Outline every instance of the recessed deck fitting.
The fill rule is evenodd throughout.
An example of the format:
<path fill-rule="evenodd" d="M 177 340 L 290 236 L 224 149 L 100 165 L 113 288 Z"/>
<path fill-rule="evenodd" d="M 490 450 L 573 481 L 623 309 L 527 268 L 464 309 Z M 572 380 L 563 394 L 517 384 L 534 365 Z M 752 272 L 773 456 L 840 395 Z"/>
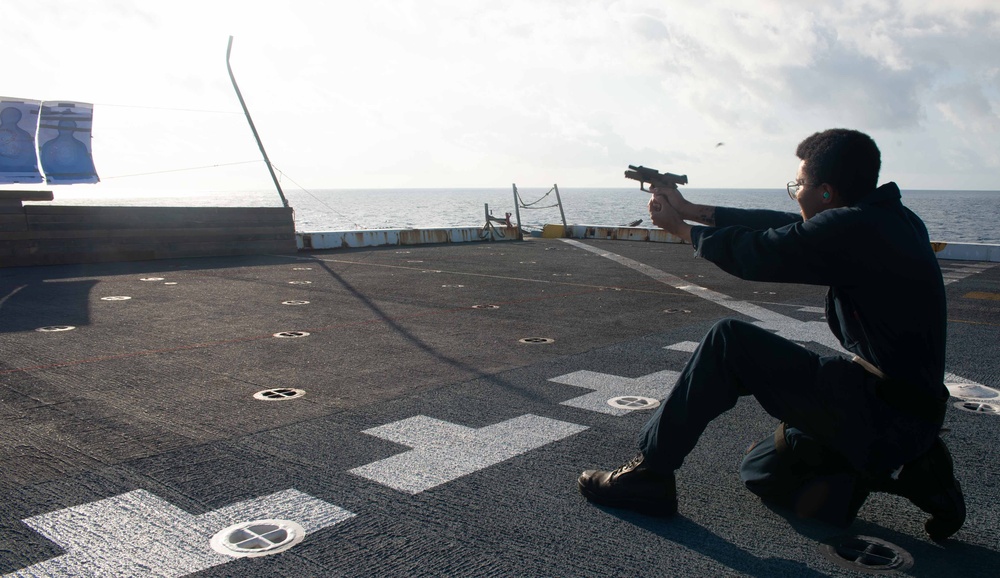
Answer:
<path fill-rule="evenodd" d="M 971 383 L 945 383 L 951 396 L 965 400 L 971 399 L 982 400 L 1000 400 L 1000 391 L 983 385 Z"/>
<path fill-rule="evenodd" d="M 305 529 L 298 523 L 286 520 L 265 519 L 236 524 L 228 527 L 215 534 L 210 541 L 212 549 L 222 554 L 234 557 L 257 557 L 269 555 L 284 551 L 299 543 L 304 539 Z"/>
<path fill-rule="evenodd" d="M 638 396 L 620 396 L 608 400 L 607 402 L 610 406 L 618 409 L 635 410 L 654 409 L 660 405 L 660 401 L 652 398 Z"/>
<path fill-rule="evenodd" d="M 527 337 L 519 340 L 520 343 L 529 344 L 552 344 L 555 340 L 551 338 L 537 337 Z"/>
<path fill-rule="evenodd" d="M 911 555 L 899 546 L 877 538 L 866 536 L 850 536 L 833 539 L 830 543 L 822 545 L 822 551 L 825 557 L 839 566 L 852 570 L 875 574 L 893 573 L 909 569 L 913 564 L 913 559 Z"/>
<path fill-rule="evenodd" d="M 273 337 L 280 338 L 298 338 L 308 336 L 311 334 L 309 332 L 299 331 L 285 331 L 273 334 Z"/>
<path fill-rule="evenodd" d="M 305 390 L 292 388 L 272 388 L 274 389 L 263 390 L 256 393 L 252 396 L 256 399 L 266 401 L 279 401 L 298 398 L 305 395 Z"/>
<path fill-rule="evenodd" d="M 963 401 L 954 404 L 955 407 L 961 410 L 973 413 L 982 414 L 1000 415 L 1000 405 L 996 405 L 975 401 Z"/>
<path fill-rule="evenodd" d="M 49 326 L 38 328 L 37 327 L 36 331 L 41 332 L 59 332 L 68 331 L 76 329 L 76 326 L 60 325 L 55 326 Z"/>

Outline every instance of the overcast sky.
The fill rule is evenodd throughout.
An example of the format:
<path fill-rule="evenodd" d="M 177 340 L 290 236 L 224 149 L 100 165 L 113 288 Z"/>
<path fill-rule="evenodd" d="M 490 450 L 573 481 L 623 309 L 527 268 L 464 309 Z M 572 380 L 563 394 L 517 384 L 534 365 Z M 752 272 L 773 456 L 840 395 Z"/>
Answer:
<path fill-rule="evenodd" d="M 234 36 L 231 65 L 273 165 L 304 188 L 489 187 L 529 186 L 626 187 L 622 174 L 628 163 L 689 175 L 691 187 L 781 187 L 796 174 L 795 145 L 807 135 L 833 126 L 869 132 L 882 148 L 882 181 L 895 180 L 905 189 L 1000 189 L 1000 8 L 995 0 L 936 0 L 801 2 L 774 1 L 646 0 L 463 0 L 113 1 L 3 0 L 3 77 L 0 96 L 95 103 L 93 151 L 102 184 L 71 187 L 100 193 L 149 189 L 267 190 L 272 184 L 226 72 L 227 38 Z"/>

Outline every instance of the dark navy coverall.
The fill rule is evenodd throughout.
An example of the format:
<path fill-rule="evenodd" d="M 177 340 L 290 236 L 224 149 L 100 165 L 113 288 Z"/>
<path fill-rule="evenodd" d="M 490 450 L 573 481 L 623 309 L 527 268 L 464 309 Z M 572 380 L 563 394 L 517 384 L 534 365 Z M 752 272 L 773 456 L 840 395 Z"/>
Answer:
<path fill-rule="evenodd" d="M 941 273 L 923 222 L 901 203 L 898 186 L 888 182 L 852 206 L 825 210 L 805 222 L 800 215 L 776 211 L 717 208 L 714 227 L 693 227 L 691 234 L 696 255 L 709 260 L 728 272 L 745 280 L 827 285 L 826 312 L 828 324 L 844 348 L 881 369 L 888 379 L 879 379 L 858 364 L 840 355 L 822 356 L 755 325 L 732 319 L 722 320 L 709 331 L 679 377 L 676 386 L 638 436 L 647 466 L 667 473 L 679 468 L 709 422 L 734 406 L 741 395 L 753 395 L 770 415 L 787 424 L 790 445 L 815 446 L 824 452 L 792 467 L 774 457 L 774 445 L 763 444 L 744 460 L 741 474 L 748 487 L 765 498 L 786 495 L 816 472 L 881 477 L 925 452 L 939 433 L 949 393 L 943 383 L 946 339 L 946 301 Z"/>

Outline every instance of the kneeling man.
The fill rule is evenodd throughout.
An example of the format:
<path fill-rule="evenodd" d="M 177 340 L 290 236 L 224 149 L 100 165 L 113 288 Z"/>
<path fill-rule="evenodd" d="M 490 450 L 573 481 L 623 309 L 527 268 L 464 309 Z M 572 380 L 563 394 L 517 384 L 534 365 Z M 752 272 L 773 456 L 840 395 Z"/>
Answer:
<path fill-rule="evenodd" d="M 753 395 L 766 411 L 781 422 L 775 434 L 756 444 L 745 456 L 740 473 L 746 487 L 766 500 L 833 523 L 848 525 L 872 490 L 901 494 L 931 516 L 924 528 L 934 540 L 944 540 L 964 524 L 965 504 L 949 452 L 939 437 L 949 394 L 945 386 L 946 300 L 942 276 L 923 222 L 901 203 L 900 190 L 893 182 L 877 186 L 881 162 L 879 149 L 869 136 L 853 130 L 833 129 L 811 135 L 798 145 L 798 177 L 787 185 L 789 194 L 799 204 L 800 214 L 696 205 L 686 200 L 676 188 L 654 188 L 649 208 L 653 223 L 693 244 L 696 255 L 745 280 L 827 285 L 826 310 L 829 328 L 852 357 L 822 356 L 757 326 L 729 318 L 718 323 L 706 335 L 680 375 L 673 390 L 638 435 L 638 456 L 613 471 L 587 470 L 578 478 L 579 491 L 592 502 L 657 515 L 670 516 L 678 510 L 674 475 L 710 421 L 733 407 L 740 396 Z"/>

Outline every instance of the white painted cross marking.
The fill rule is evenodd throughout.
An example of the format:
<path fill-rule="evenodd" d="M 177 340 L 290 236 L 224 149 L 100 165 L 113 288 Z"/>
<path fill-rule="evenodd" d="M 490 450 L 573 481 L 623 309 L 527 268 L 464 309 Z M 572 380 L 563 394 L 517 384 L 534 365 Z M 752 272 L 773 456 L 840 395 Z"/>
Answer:
<path fill-rule="evenodd" d="M 693 353 L 697 348 L 700 344 L 697 342 L 689 341 L 685 341 L 674 344 L 664 347 L 668 349 L 682 352 Z"/>
<path fill-rule="evenodd" d="M 831 332 L 827 323 L 819 321 L 800 321 L 788 318 L 791 322 L 774 318 L 753 323 L 758 326 L 771 331 L 777 335 L 791 341 L 802 342 L 815 342 L 842 353 L 847 353 Z"/>
<path fill-rule="evenodd" d="M 414 449 L 350 470 L 352 473 L 406 493 L 415 494 L 491 466 L 547 444 L 570 436 L 585 430 L 584 426 L 528 414 L 496 424 L 476 429 L 424 416 L 416 416 L 370 429 L 363 432 L 389 441 L 409 446 Z"/>
<path fill-rule="evenodd" d="M 617 416 L 628 414 L 631 410 L 609 406 L 607 402 L 612 398 L 626 396 L 648 397 L 655 399 L 664 399 L 674 387 L 679 372 L 667 370 L 658 372 L 637 378 L 631 378 L 583 370 L 548 379 L 548 381 L 592 389 L 594 392 L 562 402 L 560 404 Z"/>
<path fill-rule="evenodd" d="M 137 490 L 102 500 L 68 508 L 26 519 L 24 523 L 62 548 L 67 553 L 4 576 L 6 577 L 149 576 L 180 577 L 232 561 L 236 559 L 216 552 L 210 546 L 211 537 L 218 531 L 238 522 L 264 518 L 282 518 L 297 522 L 309 533 L 347 520 L 355 514 L 298 491 L 291 489 L 232 505 L 202 515 L 194 516 L 144 490 Z"/>
<path fill-rule="evenodd" d="M 969 264 L 963 265 L 942 266 L 941 269 L 945 284 L 951 284 L 970 276 L 987 270 L 996 265 L 988 264 Z"/>

